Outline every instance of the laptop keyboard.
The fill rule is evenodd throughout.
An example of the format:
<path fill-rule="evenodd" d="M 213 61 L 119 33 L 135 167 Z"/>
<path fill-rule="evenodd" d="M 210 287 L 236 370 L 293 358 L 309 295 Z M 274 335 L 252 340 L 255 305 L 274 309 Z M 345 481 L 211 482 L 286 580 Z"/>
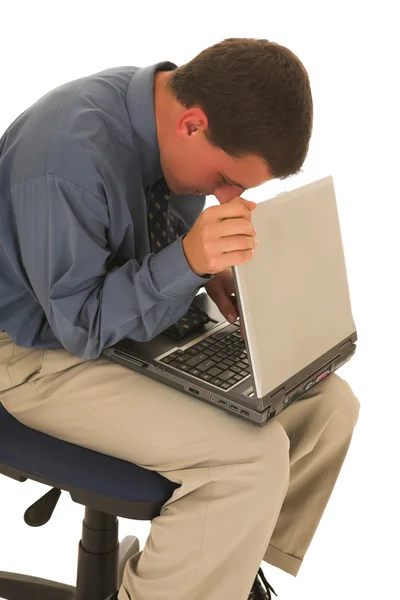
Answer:
<path fill-rule="evenodd" d="M 230 325 L 209 336 L 185 350 L 180 349 L 158 360 L 182 371 L 187 372 L 222 389 L 227 390 L 245 379 L 250 373 L 246 348 L 238 327 L 234 325 Z"/>

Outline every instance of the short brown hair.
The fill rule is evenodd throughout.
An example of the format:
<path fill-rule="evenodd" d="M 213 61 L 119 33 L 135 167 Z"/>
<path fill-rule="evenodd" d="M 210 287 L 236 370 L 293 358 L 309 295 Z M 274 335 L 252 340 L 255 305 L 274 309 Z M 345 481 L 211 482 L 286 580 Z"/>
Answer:
<path fill-rule="evenodd" d="M 313 122 L 313 105 L 310 83 L 307 71 L 296 55 L 286 47 L 265 39 L 249 38 L 228 38 L 204 50 L 189 62 L 174 69 L 168 81 L 168 87 L 180 103 L 187 108 L 198 104 L 208 116 L 209 128 L 205 132 L 206 139 L 214 146 L 221 149 L 234 158 L 241 158 L 248 155 L 257 155 L 268 165 L 273 177 L 282 180 L 298 173 L 307 155 Z"/>

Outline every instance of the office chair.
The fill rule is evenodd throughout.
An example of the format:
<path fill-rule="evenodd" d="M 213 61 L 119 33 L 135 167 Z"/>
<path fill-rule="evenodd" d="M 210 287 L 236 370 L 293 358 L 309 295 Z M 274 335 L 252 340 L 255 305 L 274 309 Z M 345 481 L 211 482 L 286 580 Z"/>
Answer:
<path fill-rule="evenodd" d="M 0 403 L 0 473 L 20 482 L 31 479 L 53 488 L 25 511 L 24 519 L 27 524 L 34 527 L 41 526 L 49 521 L 62 491 L 68 491 L 73 501 L 85 506 L 82 534 L 78 549 L 78 559 L 76 587 L 35 577 L 0 571 L 0 598 L 12 600 L 104 600 L 120 588 L 126 561 L 140 550 L 138 538 L 130 535 L 119 543 L 118 534 L 118 517 L 140 520 L 151 520 L 160 514 L 161 508 L 180 484 L 172 482 L 156 472 L 145 469 L 134 464 L 63 441 L 25 426 L 12 416 Z"/>

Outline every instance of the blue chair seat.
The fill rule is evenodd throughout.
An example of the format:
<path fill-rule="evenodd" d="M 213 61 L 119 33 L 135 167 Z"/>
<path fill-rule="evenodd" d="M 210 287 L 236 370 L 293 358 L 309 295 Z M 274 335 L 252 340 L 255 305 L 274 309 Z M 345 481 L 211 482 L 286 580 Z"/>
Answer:
<path fill-rule="evenodd" d="M 22 424 L 7 411 L 0 403 L 0 472 L 22 481 L 27 478 L 49 485 L 60 490 L 65 490 L 70 493 L 72 500 L 83 505 L 109 514 L 132 519 L 147 520 L 157 517 L 162 506 L 171 496 L 173 492 L 180 484 L 172 482 L 155 471 L 151 471 L 124 460 L 119 459 L 66 442 L 37 431 Z"/>

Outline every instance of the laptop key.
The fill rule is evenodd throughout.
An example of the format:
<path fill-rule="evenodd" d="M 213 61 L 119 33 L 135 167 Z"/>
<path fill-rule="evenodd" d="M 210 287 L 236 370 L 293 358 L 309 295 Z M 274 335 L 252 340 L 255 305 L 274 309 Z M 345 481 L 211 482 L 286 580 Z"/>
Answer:
<path fill-rule="evenodd" d="M 161 362 L 163 362 L 167 364 L 171 363 L 171 362 L 175 359 L 170 356 L 168 356 L 166 357 L 162 359 L 161 358 Z"/>
<path fill-rule="evenodd" d="M 210 374 L 206 373 L 201 373 L 197 376 L 201 379 L 205 381 L 209 381 L 213 378 L 212 377 Z"/>
<path fill-rule="evenodd" d="M 218 362 L 218 367 L 224 370 L 228 369 L 230 365 L 224 362 Z"/>
<path fill-rule="evenodd" d="M 202 372 L 209 369 L 215 365 L 215 363 L 213 360 L 209 359 L 206 360 L 197 365 L 197 368 Z"/>
<path fill-rule="evenodd" d="M 222 350 L 226 348 L 226 344 L 222 342 L 215 342 L 217 343 L 213 344 L 213 348 L 217 350 Z"/>
<path fill-rule="evenodd" d="M 197 355 L 198 353 L 198 351 L 193 347 L 188 348 L 185 352 L 185 353 L 192 355 Z"/>
<path fill-rule="evenodd" d="M 185 371 L 189 371 L 190 367 L 191 369 L 190 365 L 179 363 L 178 362 L 179 368 L 180 370 Z"/>
<path fill-rule="evenodd" d="M 217 368 L 218 367 L 214 367 L 210 369 L 209 369 L 208 373 L 213 376 L 215 377 L 219 375 L 220 372 L 221 374 L 221 369 Z"/>
<path fill-rule="evenodd" d="M 204 349 L 203 353 L 209 356 L 213 356 L 215 355 L 215 351 L 210 348 L 206 349 Z"/>
<path fill-rule="evenodd" d="M 227 367 L 233 368 L 233 367 L 236 363 L 235 359 L 225 358 L 223 362 L 229 366 Z"/>
<path fill-rule="evenodd" d="M 200 372 L 199 370 L 195 368 L 190 368 L 188 372 L 192 374 L 197 376 L 201 374 L 201 370 Z"/>
<path fill-rule="evenodd" d="M 176 367 L 180 367 L 182 363 L 178 362 L 180 361 L 174 360 L 169 363 L 169 366 Z"/>
<path fill-rule="evenodd" d="M 203 353 L 200 353 L 186 361 L 186 365 L 187 364 L 192 367 L 193 367 L 200 363 L 204 360 L 207 359 L 207 355 Z"/>
<path fill-rule="evenodd" d="M 226 381 L 230 379 L 234 374 L 232 371 L 228 370 L 226 370 L 219 374 L 218 377 L 224 381 Z"/>
<path fill-rule="evenodd" d="M 214 356 L 214 360 L 217 362 L 221 362 L 223 361 L 225 357 L 222 357 L 219 353 L 215 355 Z"/>

